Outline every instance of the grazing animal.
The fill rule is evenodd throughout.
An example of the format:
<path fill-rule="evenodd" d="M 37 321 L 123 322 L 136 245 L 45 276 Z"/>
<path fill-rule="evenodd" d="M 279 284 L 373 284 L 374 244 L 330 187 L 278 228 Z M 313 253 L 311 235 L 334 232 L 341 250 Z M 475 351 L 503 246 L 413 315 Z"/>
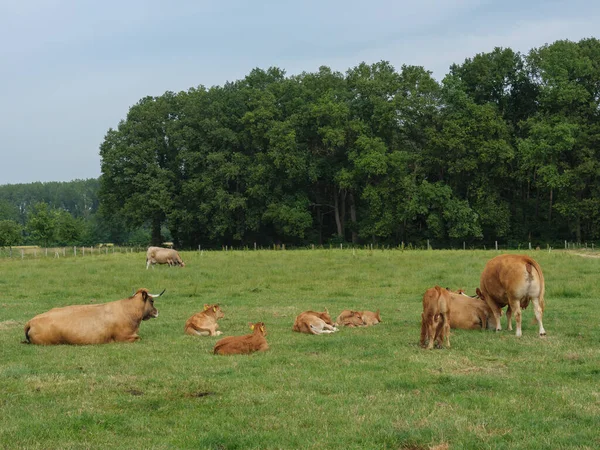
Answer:
<path fill-rule="evenodd" d="M 516 336 L 520 337 L 522 333 L 521 322 L 522 316 L 521 309 L 525 309 L 529 303 L 533 303 L 535 317 L 538 323 L 540 336 L 546 335 L 542 320 L 545 303 L 544 298 L 545 286 L 543 273 L 538 263 L 529 256 L 523 255 L 504 254 L 496 257 L 487 262 L 480 280 L 480 286 L 477 290 L 478 296 L 486 301 L 492 312 L 495 319 L 497 332 L 501 330 L 500 316 L 502 307 L 508 305 L 511 311 L 507 313 L 509 328 L 512 328 L 511 317 L 514 313 L 516 324 Z"/>
<path fill-rule="evenodd" d="M 251 329 L 254 333 L 242 336 L 230 336 L 219 340 L 215 345 L 214 350 L 214 354 L 224 355 L 237 354 L 246 354 L 261 351 L 266 351 L 269 347 L 265 337 L 266 335 L 266 330 L 264 322 L 258 322 L 254 324 L 249 323 Z"/>
<path fill-rule="evenodd" d="M 154 268 L 154 264 L 167 264 L 170 266 L 178 266 L 185 267 L 185 264 L 180 257 L 177 251 L 169 248 L 153 247 L 152 246 L 147 249 L 146 266 L 147 270 L 151 264 Z"/>
<path fill-rule="evenodd" d="M 440 347 L 445 337 L 447 347 L 451 347 L 449 338 L 450 332 L 451 300 L 449 290 L 436 286 L 427 290 L 423 297 L 423 308 L 421 330 L 420 344 L 424 347 L 428 341 L 426 349 L 432 349 L 435 341 Z"/>
<path fill-rule="evenodd" d="M 367 311 L 360 311 L 360 313 L 365 323 L 365 326 L 369 326 L 376 325 L 382 322 L 379 309 L 375 312 Z"/>
<path fill-rule="evenodd" d="M 112 342 L 134 342 L 141 338 L 137 334 L 141 321 L 158 317 L 158 312 L 154 306 L 154 298 L 158 297 L 164 293 L 153 295 L 146 289 L 139 289 L 135 294 L 128 298 L 107 303 L 94 305 L 77 305 L 55 308 L 36 316 L 25 324 L 25 333 L 26 343 L 46 345 L 65 344 L 83 345 L 88 344 L 100 344 Z"/>
<path fill-rule="evenodd" d="M 317 334 L 332 333 L 338 331 L 336 324 L 332 320 L 326 308 L 324 312 L 306 311 L 298 315 L 295 320 L 293 327 L 293 331 L 311 334 Z"/>
<path fill-rule="evenodd" d="M 361 313 L 357 311 L 349 310 L 343 310 L 337 318 L 336 323 L 340 326 L 356 327 L 365 326 L 365 321 L 364 321 Z"/>
<path fill-rule="evenodd" d="M 217 320 L 224 317 L 224 313 L 223 312 L 218 304 L 210 305 L 204 304 L 204 310 L 195 314 L 189 318 L 186 322 L 184 330 L 185 334 L 203 336 L 214 336 L 221 335 L 222 331 L 217 331 L 218 325 Z"/>

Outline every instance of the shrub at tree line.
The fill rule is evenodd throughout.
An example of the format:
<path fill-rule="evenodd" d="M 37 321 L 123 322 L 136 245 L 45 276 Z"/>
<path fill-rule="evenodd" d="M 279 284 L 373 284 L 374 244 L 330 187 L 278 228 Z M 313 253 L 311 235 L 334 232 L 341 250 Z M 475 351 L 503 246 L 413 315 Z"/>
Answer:
<path fill-rule="evenodd" d="M 339 242 L 397 244 L 433 240 L 439 245 L 479 245 L 497 240 L 514 244 L 521 242 L 591 241 L 600 238 L 600 41 L 591 37 L 578 42 L 560 41 L 531 50 L 526 56 L 501 47 L 451 66 L 448 75 L 439 83 L 423 67 L 403 66 L 397 72 L 389 63 L 361 64 L 343 74 L 322 66 L 317 72 L 287 77 L 282 69 L 253 70 L 244 79 L 209 88 L 202 87 L 140 99 L 116 129 L 109 129 L 100 147 L 102 177 L 97 180 L 0 186 L 0 245 L 10 245 L 18 234 L 22 241 L 42 244 L 84 242 L 159 243 L 168 238 L 181 247 L 286 243 L 290 245 L 323 244 Z"/>

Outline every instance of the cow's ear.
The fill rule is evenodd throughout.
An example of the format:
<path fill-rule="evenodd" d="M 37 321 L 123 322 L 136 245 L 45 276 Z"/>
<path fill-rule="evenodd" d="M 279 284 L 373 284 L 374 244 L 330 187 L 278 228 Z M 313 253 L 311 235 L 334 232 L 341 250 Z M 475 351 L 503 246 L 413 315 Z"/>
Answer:
<path fill-rule="evenodd" d="M 260 331 L 264 333 L 265 329 L 265 327 L 264 326 L 260 326 Z"/>
<path fill-rule="evenodd" d="M 248 324 L 250 325 L 250 329 L 253 330 L 254 330 L 254 326 L 255 328 L 254 324 Z"/>
<path fill-rule="evenodd" d="M 207 304 L 204 305 L 204 310 L 207 310 L 211 307 Z"/>
<path fill-rule="evenodd" d="M 149 295 L 147 291 L 145 290 L 143 290 L 141 291 L 142 295 L 142 298 L 145 302 L 149 297 Z"/>
<path fill-rule="evenodd" d="M 481 298 L 482 299 L 484 299 L 484 297 L 480 289 L 478 288 L 476 288 L 476 292 L 477 296 Z"/>
<path fill-rule="evenodd" d="M 214 313 L 215 312 L 216 312 L 217 309 L 216 306 L 213 306 L 212 308 Z"/>
<path fill-rule="evenodd" d="M 329 314 L 328 310 L 329 309 L 325 308 L 325 313 Z"/>

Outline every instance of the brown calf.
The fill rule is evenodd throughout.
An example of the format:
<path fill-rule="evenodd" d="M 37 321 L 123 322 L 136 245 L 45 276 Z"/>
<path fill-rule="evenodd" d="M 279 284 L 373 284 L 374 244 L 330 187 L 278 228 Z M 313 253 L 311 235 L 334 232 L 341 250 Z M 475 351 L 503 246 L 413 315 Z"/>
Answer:
<path fill-rule="evenodd" d="M 365 326 L 370 326 L 378 324 L 382 322 L 379 309 L 375 312 L 367 311 L 360 311 L 360 313 L 365 323 Z"/>
<path fill-rule="evenodd" d="M 269 346 L 265 338 L 266 334 L 265 324 L 262 321 L 254 324 L 249 324 L 254 333 L 242 336 L 232 336 L 221 339 L 215 344 L 214 350 L 214 354 L 224 355 L 237 354 L 246 354 L 255 352 L 268 350 Z"/>
<path fill-rule="evenodd" d="M 492 313 L 486 302 L 477 297 L 471 297 L 467 295 L 461 290 L 456 292 L 450 291 L 451 308 L 450 323 L 450 327 L 454 329 L 483 329 L 495 327 Z"/>
<path fill-rule="evenodd" d="M 185 334 L 197 336 L 214 336 L 221 335 L 222 331 L 217 331 L 218 325 L 217 320 L 224 317 L 224 314 L 218 304 L 210 305 L 204 304 L 204 310 L 195 314 L 189 318 L 186 322 L 184 330 Z"/>
<path fill-rule="evenodd" d="M 445 337 L 447 347 L 451 347 L 449 338 L 450 332 L 450 315 L 451 307 L 450 292 L 440 286 L 436 286 L 427 290 L 423 297 L 423 307 L 420 344 L 424 347 L 428 340 L 427 349 L 432 349 L 435 341 L 440 347 Z"/>
<path fill-rule="evenodd" d="M 336 323 L 340 326 L 356 327 L 365 326 L 365 322 L 360 312 L 356 311 L 348 310 L 343 310 L 337 318 Z"/>
<path fill-rule="evenodd" d="M 158 317 L 158 312 L 154 306 L 154 298 L 159 297 L 163 293 L 155 295 L 149 293 L 147 289 L 139 289 L 134 295 L 128 298 L 103 304 L 91 305 L 74 305 L 52 309 L 36 316 L 25 324 L 25 342 L 44 345 L 67 344 L 83 345 L 88 344 L 99 344 L 113 342 L 134 342 L 141 338 L 137 334 L 141 321 Z"/>
<path fill-rule="evenodd" d="M 293 327 L 293 331 L 311 334 L 317 334 L 332 333 L 338 331 L 335 323 L 333 323 L 326 308 L 324 312 L 306 311 L 298 315 L 295 320 Z"/>
<path fill-rule="evenodd" d="M 477 294 L 486 301 L 494 316 L 497 331 L 501 330 L 500 316 L 502 307 L 509 305 L 511 312 L 506 314 L 511 328 L 511 317 L 514 313 L 516 324 L 516 336 L 520 338 L 522 334 L 521 323 L 522 315 L 521 311 L 532 301 L 534 308 L 534 314 L 539 326 L 539 336 L 546 336 L 542 321 L 543 313 L 545 306 L 544 296 L 545 288 L 544 278 L 541 268 L 538 263 L 529 256 L 523 255 L 504 254 L 491 259 L 486 265 L 480 279 L 480 286 L 477 290 Z"/>

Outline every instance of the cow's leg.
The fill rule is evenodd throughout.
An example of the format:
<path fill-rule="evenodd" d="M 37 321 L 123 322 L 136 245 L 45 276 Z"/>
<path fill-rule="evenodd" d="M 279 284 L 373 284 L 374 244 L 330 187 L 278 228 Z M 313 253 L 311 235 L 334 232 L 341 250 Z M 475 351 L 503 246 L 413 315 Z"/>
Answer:
<path fill-rule="evenodd" d="M 541 336 L 545 336 L 546 334 L 542 321 L 543 312 L 539 303 L 539 298 L 535 297 L 536 298 L 532 298 L 533 305 L 534 307 L 534 311 L 536 319 L 539 325 L 539 335 Z"/>
<path fill-rule="evenodd" d="M 450 348 L 450 338 L 449 340 L 450 334 L 450 325 L 449 318 L 446 313 L 443 316 L 443 334 L 445 335 L 447 348 Z"/>
<path fill-rule="evenodd" d="M 509 331 L 512 331 L 512 310 L 510 306 L 511 305 L 509 305 L 506 312 L 507 322 L 507 327 Z"/>
<path fill-rule="evenodd" d="M 425 347 L 425 344 L 427 336 L 427 328 L 425 320 L 424 314 L 422 314 L 422 320 L 420 338 L 420 345 L 421 347 Z"/>
<path fill-rule="evenodd" d="M 515 318 L 516 324 L 516 337 L 522 337 L 522 314 L 520 305 L 520 301 L 513 298 L 509 296 L 509 305 Z M 507 313 L 508 315 L 508 310 Z"/>
<path fill-rule="evenodd" d="M 146 269 L 148 269 L 150 265 L 150 262 L 148 258 L 146 261 Z"/>
<path fill-rule="evenodd" d="M 502 329 L 500 319 L 501 315 L 501 311 L 497 304 L 490 299 L 489 300 L 487 295 L 486 294 L 485 300 L 491 310 L 494 317 L 495 322 L 496 326 L 496 331 L 501 331 Z"/>

